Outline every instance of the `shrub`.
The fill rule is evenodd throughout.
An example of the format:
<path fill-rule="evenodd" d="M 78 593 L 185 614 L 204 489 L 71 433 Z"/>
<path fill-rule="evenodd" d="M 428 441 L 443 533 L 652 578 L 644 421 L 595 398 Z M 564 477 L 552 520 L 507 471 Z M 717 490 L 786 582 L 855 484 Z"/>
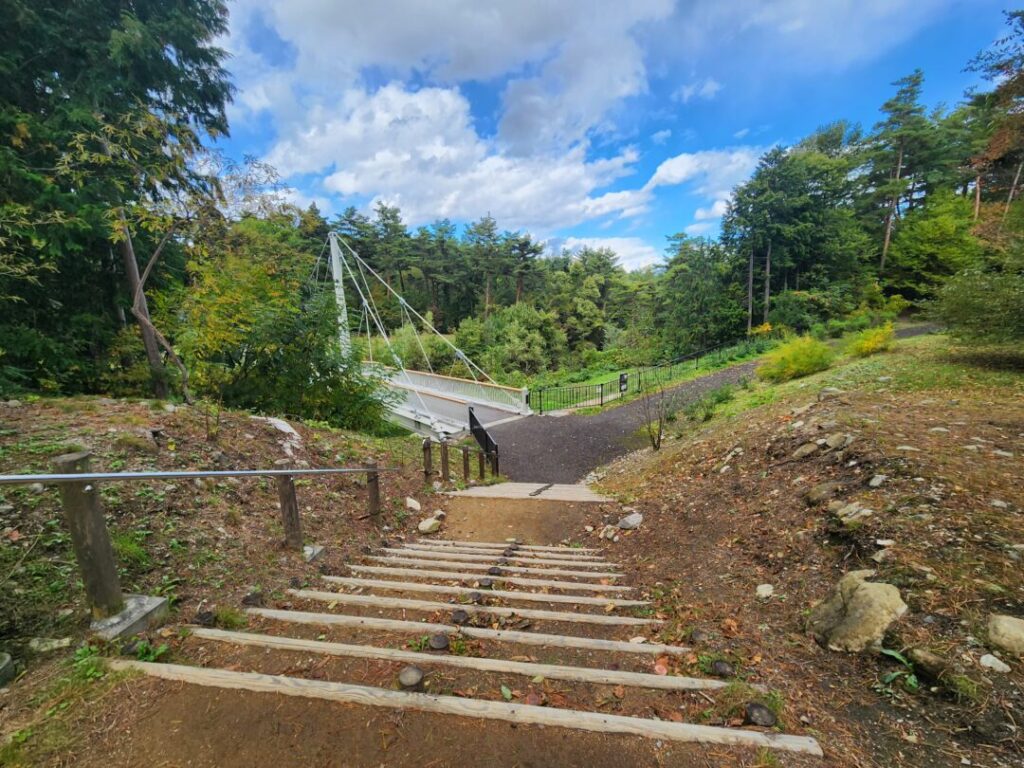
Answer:
<path fill-rule="evenodd" d="M 851 336 L 846 345 L 846 351 L 857 357 L 866 357 L 889 349 L 892 345 L 894 338 L 894 328 L 891 322 L 881 326 L 864 330 Z"/>
<path fill-rule="evenodd" d="M 802 336 L 790 340 L 778 347 L 767 356 L 766 362 L 759 367 L 757 373 L 760 378 L 774 382 L 783 382 L 828 369 L 835 354 L 828 345 L 809 336 Z"/>

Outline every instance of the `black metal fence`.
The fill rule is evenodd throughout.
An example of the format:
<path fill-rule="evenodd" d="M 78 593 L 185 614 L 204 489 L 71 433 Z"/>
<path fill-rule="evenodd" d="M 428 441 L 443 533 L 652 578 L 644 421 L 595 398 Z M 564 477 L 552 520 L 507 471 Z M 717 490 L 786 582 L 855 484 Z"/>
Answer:
<path fill-rule="evenodd" d="M 660 363 L 621 373 L 615 378 L 598 383 L 543 387 L 528 392 L 528 404 L 536 413 L 586 407 L 601 407 L 627 395 L 637 393 L 658 382 L 668 382 L 679 376 L 686 370 L 699 369 L 702 363 L 712 366 L 767 350 L 777 338 L 775 334 L 749 337 L 692 353 Z"/>

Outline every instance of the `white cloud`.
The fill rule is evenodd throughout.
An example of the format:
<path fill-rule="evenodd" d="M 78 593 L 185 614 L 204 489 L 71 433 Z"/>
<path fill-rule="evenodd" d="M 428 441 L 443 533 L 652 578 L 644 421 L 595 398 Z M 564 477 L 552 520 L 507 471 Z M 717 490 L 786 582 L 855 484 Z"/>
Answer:
<path fill-rule="evenodd" d="M 685 104 L 696 98 L 707 100 L 712 100 L 723 87 L 720 83 L 712 78 L 707 78 L 702 81 L 695 81 L 684 85 L 677 89 L 672 95 L 672 100 L 681 102 Z"/>
<path fill-rule="evenodd" d="M 441 217 L 468 220 L 493 212 L 505 227 L 546 231 L 610 214 L 635 215 L 647 201 L 630 192 L 593 194 L 628 173 L 639 156 L 629 147 L 607 159 L 587 160 L 585 147 L 577 147 L 557 156 L 518 157 L 501 153 L 491 142 L 479 137 L 474 130 L 468 102 L 456 88 L 434 88 L 411 91 L 394 82 L 371 93 L 356 88 L 342 93 L 334 106 L 312 109 L 308 126 L 295 127 L 275 145 L 268 158 L 286 177 L 325 172 L 324 191 L 339 195 L 381 199 L 400 206 L 407 222 L 415 225 Z"/>
<path fill-rule="evenodd" d="M 763 150 L 759 147 L 743 146 L 725 150 L 707 150 L 691 153 L 683 153 L 667 159 L 661 163 L 645 186 L 647 190 L 686 183 L 693 183 L 696 191 L 704 197 L 716 200 L 728 198 L 733 187 L 747 178 L 754 169 Z"/>
<path fill-rule="evenodd" d="M 734 133 L 733 137 L 740 140 L 747 136 L 750 132 L 750 128 L 742 128 Z"/>
<path fill-rule="evenodd" d="M 651 139 L 654 144 L 661 145 L 665 143 L 672 135 L 672 131 L 669 129 L 664 129 L 657 131 L 651 135 Z"/>
<path fill-rule="evenodd" d="M 701 207 L 696 209 L 694 217 L 697 221 L 704 221 L 712 219 L 719 219 L 726 213 L 728 206 L 728 199 L 718 199 L 708 208 Z"/>
<path fill-rule="evenodd" d="M 641 238 L 632 237 L 584 238 L 569 237 L 561 245 L 570 252 L 575 252 L 584 247 L 594 249 L 607 248 L 615 252 L 619 257 L 620 264 L 628 270 L 635 270 L 661 261 L 662 253 Z"/>
<path fill-rule="evenodd" d="M 696 237 L 707 234 L 714 226 L 711 222 L 699 222 L 686 226 L 684 229 L 685 233 L 691 236 Z"/>

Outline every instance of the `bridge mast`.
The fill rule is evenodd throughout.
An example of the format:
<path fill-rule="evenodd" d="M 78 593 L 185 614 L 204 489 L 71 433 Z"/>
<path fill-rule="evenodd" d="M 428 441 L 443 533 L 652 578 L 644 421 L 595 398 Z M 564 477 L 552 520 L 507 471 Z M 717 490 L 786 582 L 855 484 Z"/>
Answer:
<path fill-rule="evenodd" d="M 347 307 L 344 289 L 341 255 L 336 232 L 330 232 L 329 237 L 331 265 L 338 315 L 338 334 L 341 351 L 346 358 L 351 354 L 352 346 L 347 314 Z"/>

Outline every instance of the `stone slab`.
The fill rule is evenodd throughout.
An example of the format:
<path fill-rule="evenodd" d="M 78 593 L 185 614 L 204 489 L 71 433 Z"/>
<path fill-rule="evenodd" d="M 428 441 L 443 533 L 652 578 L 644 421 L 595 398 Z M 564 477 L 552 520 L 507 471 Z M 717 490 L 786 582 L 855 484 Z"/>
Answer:
<path fill-rule="evenodd" d="M 143 595 L 125 595 L 125 608 L 115 616 L 93 621 L 90 626 L 91 632 L 102 639 L 109 640 L 131 636 L 159 625 L 165 620 L 169 612 L 168 598 Z"/>
<path fill-rule="evenodd" d="M 596 493 L 584 484 L 556 484 L 507 482 L 492 485 L 472 487 L 464 490 L 452 492 L 448 495 L 463 497 L 507 499 L 532 499 L 536 500 L 593 503 L 611 502 L 609 498 Z"/>
<path fill-rule="evenodd" d="M 318 558 L 324 552 L 324 547 L 319 545 L 303 545 L 303 557 L 306 563 L 311 562 Z"/>

